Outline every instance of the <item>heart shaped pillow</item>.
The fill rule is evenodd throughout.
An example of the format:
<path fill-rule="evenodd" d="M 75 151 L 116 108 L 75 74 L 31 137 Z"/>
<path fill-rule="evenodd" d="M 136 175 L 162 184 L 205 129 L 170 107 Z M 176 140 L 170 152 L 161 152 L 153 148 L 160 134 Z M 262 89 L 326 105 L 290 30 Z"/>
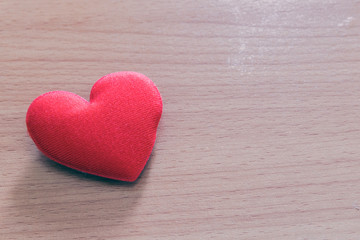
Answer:
<path fill-rule="evenodd" d="M 89 101 L 71 92 L 59 91 L 48 92 L 35 99 L 29 107 L 26 118 L 26 122 L 29 134 L 39 149 L 49 158 L 68 167 L 84 172 L 108 178 L 131 182 L 137 179 L 150 156 L 155 142 L 157 128 L 162 112 L 162 100 L 158 89 L 150 79 L 140 73 L 130 72 L 120 72 L 107 75 L 98 80 L 92 88 Z"/>

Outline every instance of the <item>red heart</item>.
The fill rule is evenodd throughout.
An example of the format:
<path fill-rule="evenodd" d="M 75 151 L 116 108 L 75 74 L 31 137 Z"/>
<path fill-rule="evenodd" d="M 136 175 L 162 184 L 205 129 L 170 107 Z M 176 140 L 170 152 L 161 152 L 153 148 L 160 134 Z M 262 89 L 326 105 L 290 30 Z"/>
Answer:
<path fill-rule="evenodd" d="M 144 75 L 133 72 L 120 72 L 107 75 L 98 80 L 92 88 L 90 95 L 90 102 L 71 92 L 57 91 L 45 93 L 34 100 L 28 109 L 26 121 L 29 134 L 39 149 L 49 158 L 61 164 L 80 171 L 108 178 L 131 182 L 137 179 L 150 156 L 156 137 L 156 131 L 162 112 L 162 100 L 159 92 L 154 83 Z"/>

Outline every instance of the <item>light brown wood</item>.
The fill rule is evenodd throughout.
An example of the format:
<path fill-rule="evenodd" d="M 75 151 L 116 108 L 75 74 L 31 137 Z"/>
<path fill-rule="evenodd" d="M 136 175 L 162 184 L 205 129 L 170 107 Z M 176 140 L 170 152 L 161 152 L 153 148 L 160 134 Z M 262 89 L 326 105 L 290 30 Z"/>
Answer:
<path fill-rule="evenodd" d="M 0 122 L 1 171 L 0 176 L 0 239 L 302 239 L 360 239 L 360 1 L 232 1 L 95 1 L 1 0 L 0 5 Z M 137 71 L 149 76 L 157 85 L 163 97 L 164 110 L 151 160 L 139 180 L 133 185 L 85 175 L 58 165 L 41 155 L 27 134 L 25 123 L 26 107 L 40 94 L 53 90 L 71 91 L 87 98 L 93 83 L 107 73 L 126 70 Z"/>

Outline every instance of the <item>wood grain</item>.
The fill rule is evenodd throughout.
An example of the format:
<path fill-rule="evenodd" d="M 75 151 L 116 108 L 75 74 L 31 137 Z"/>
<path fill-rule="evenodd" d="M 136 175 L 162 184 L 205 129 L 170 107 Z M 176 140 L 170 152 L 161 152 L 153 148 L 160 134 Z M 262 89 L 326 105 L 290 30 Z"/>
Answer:
<path fill-rule="evenodd" d="M 359 239 L 360 233 L 360 7 L 359 1 L 234 1 L 93 1 L 2 0 L 0 4 L 0 138 L 1 160 L 0 183 L 0 239 L 302 239 Z M 87 98 L 93 83 L 107 73 L 125 70 L 138 71 L 150 77 L 157 85 L 163 97 L 164 113 L 159 127 L 157 141 L 150 162 L 136 184 L 127 184 L 82 174 L 54 163 L 40 154 L 26 132 L 25 115 L 30 102 L 39 95 L 52 90 L 72 91 Z"/>

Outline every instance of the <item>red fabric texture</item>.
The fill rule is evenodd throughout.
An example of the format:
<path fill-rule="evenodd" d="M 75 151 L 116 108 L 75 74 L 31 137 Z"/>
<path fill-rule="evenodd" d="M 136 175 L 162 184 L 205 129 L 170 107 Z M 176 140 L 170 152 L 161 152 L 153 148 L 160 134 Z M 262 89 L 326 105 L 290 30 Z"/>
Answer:
<path fill-rule="evenodd" d="M 84 172 L 108 178 L 131 182 L 137 179 L 149 158 L 155 142 L 157 128 L 162 112 L 162 100 L 158 89 L 150 79 L 140 73 L 130 72 L 120 72 L 107 75 L 98 80 L 92 88 L 89 101 L 71 92 L 59 91 L 48 92 L 35 99 L 29 107 L 26 118 L 27 127 L 29 134 L 39 149 L 49 158 L 68 167 Z"/>

